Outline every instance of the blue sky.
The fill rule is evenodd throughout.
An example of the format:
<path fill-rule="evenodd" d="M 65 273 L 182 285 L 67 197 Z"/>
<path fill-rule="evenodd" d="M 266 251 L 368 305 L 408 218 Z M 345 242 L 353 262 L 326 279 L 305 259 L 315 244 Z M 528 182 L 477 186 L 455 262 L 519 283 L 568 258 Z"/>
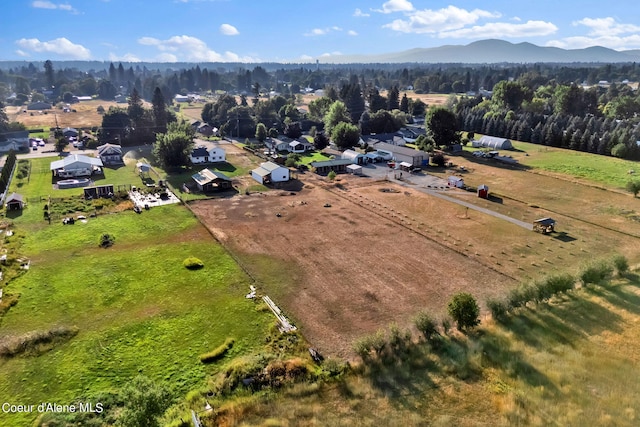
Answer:
<path fill-rule="evenodd" d="M 580 48 L 597 45 L 619 50 L 640 49 L 640 16 L 635 1 L 517 1 L 495 0 L 491 1 L 381 0 L 374 1 L 340 0 L 311 1 L 299 0 L 30 0 L 5 0 L 0 11 L 0 60 L 87 60 L 185 62 L 252 62 L 273 61 L 280 62 L 331 61 L 331 55 L 377 54 L 449 44 L 467 44 L 477 40 L 492 38 L 566 48 Z"/>

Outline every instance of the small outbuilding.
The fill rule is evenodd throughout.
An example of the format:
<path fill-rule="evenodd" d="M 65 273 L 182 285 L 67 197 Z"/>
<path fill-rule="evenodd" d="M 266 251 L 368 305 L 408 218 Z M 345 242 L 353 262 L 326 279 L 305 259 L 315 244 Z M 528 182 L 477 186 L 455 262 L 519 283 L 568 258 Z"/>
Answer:
<path fill-rule="evenodd" d="M 555 227 L 556 221 L 550 217 L 543 218 L 533 221 L 533 230 L 540 233 L 545 234 L 551 233 L 555 231 Z"/>
<path fill-rule="evenodd" d="M 364 154 L 363 154 L 351 149 L 347 149 L 342 153 L 341 158 L 343 159 L 347 159 L 351 160 L 353 164 L 360 165 L 367 163 L 367 159 Z"/>
<path fill-rule="evenodd" d="M 264 162 L 256 169 L 252 170 L 251 174 L 254 179 L 261 184 L 275 183 L 278 182 L 287 182 L 290 178 L 290 170 L 287 168 L 277 164 L 273 162 Z"/>
<path fill-rule="evenodd" d="M 450 186 L 457 188 L 463 188 L 464 184 L 464 179 L 456 176 L 449 176 L 448 179 L 447 184 Z"/>
<path fill-rule="evenodd" d="M 485 135 L 480 138 L 476 144 L 475 140 L 472 144 L 473 147 L 482 147 L 489 148 L 495 150 L 512 150 L 513 146 L 510 140 L 508 139 L 496 137 L 488 136 Z"/>
<path fill-rule="evenodd" d="M 363 173 L 363 171 L 362 166 L 354 164 L 351 164 L 346 167 L 347 173 L 355 175 L 362 175 Z"/>
<path fill-rule="evenodd" d="M 200 191 L 205 192 L 220 191 L 232 188 L 232 179 L 220 172 L 216 171 L 212 171 L 208 169 L 205 169 L 191 176 Z"/>
<path fill-rule="evenodd" d="M 6 198 L 6 206 L 7 210 L 22 210 L 24 206 L 24 199 L 22 195 L 14 192 Z"/>
<path fill-rule="evenodd" d="M 79 133 L 77 129 L 69 127 L 67 127 L 62 130 L 62 132 L 63 136 L 67 138 L 73 137 L 76 138 L 78 137 Z"/>
<path fill-rule="evenodd" d="M 107 143 L 97 147 L 98 157 L 102 160 L 103 164 L 107 165 L 116 164 L 123 164 L 123 154 L 121 145 Z"/>
<path fill-rule="evenodd" d="M 311 167 L 314 168 L 315 172 L 320 175 L 326 175 L 331 172 L 339 173 L 343 173 L 347 172 L 347 166 L 353 164 L 351 159 L 336 159 L 335 160 L 317 161 L 309 163 Z"/>
<path fill-rule="evenodd" d="M 489 187 L 487 185 L 483 184 L 479 186 L 478 185 L 477 192 L 478 197 L 486 199 L 488 198 L 489 191 Z"/>

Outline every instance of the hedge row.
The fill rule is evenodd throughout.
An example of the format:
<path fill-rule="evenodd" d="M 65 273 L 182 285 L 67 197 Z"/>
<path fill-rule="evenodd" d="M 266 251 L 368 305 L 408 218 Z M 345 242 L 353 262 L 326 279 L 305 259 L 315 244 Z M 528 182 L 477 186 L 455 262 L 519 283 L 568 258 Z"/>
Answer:
<path fill-rule="evenodd" d="M 532 283 L 522 284 L 516 288 L 511 290 L 505 298 L 487 299 L 487 305 L 494 318 L 499 320 L 518 308 L 523 307 L 532 302 L 536 304 L 547 301 L 554 296 L 574 289 L 578 281 L 584 286 L 591 284 L 601 284 L 610 279 L 615 269 L 620 276 L 628 271 L 628 262 L 624 256 L 616 255 L 609 261 L 602 260 L 590 262 L 584 265 L 575 277 L 568 273 L 552 275 Z"/>
<path fill-rule="evenodd" d="M 232 347 L 235 341 L 233 338 L 227 338 L 224 343 L 216 348 L 210 352 L 200 355 L 200 361 L 203 363 L 211 363 L 216 361 L 222 358 Z"/>

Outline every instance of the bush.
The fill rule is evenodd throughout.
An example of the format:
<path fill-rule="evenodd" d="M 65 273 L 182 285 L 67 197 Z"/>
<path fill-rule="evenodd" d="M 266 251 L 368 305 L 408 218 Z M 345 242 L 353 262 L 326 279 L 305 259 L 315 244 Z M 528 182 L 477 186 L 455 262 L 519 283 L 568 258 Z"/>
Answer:
<path fill-rule="evenodd" d="M 487 299 L 487 305 L 492 314 L 493 318 L 498 321 L 502 320 L 506 317 L 507 313 L 507 305 L 504 301 L 496 299 Z"/>
<path fill-rule="evenodd" d="M 449 316 L 456 322 L 458 330 L 465 330 L 476 326 L 480 323 L 479 316 L 479 307 L 475 299 L 471 294 L 462 292 L 454 295 L 447 306 Z"/>
<path fill-rule="evenodd" d="M 628 261 L 625 256 L 618 254 L 613 256 L 612 261 L 618 275 L 620 276 L 625 274 L 629 269 L 629 265 Z"/>
<path fill-rule="evenodd" d="M 330 171 L 327 176 L 328 179 L 333 181 L 336 177 L 337 175 L 335 171 Z"/>
<path fill-rule="evenodd" d="M 199 259 L 195 257 L 187 257 L 183 262 L 184 267 L 190 270 L 197 270 L 203 268 L 204 266 L 203 262 Z"/>
<path fill-rule="evenodd" d="M 216 361 L 220 359 L 232 348 L 235 341 L 233 338 L 227 338 L 224 343 L 213 350 L 213 351 L 200 355 L 200 361 L 203 363 L 211 363 Z"/>
<path fill-rule="evenodd" d="M 575 278 L 571 274 L 565 273 L 567 274 L 562 274 L 554 275 L 547 277 L 544 282 L 547 288 L 554 294 L 566 292 L 573 289 L 575 285 Z"/>
<path fill-rule="evenodd" d="M 359 338 L 354 342 L 353 347 L 354 352 L 364 360 L 369 356 L 372 348 L 372 341 L 371 336 L 367 335 Z"/>
<path fill-rule="evenodd" d="M 100 237 L 99 246 L 103 248 L 107 248 L 112 246 L 113 245 L 115 241 L 115 237 L 107 233 L 105 233 Z"/>
<path fill-rule="evenodd" d="M 422 311 L 414 318 L 414 323 L 419 332 L 424 336 L 427 341 L 433 340 L 438 333 L 437 328 L 436 321 L 427 313 Z"/>
<path fill-rule="evenodd" d="M 583 285 L 592 284 L 600 284 L 612 275 L 613 269 L 609 264 L 603 261 L 598 262 L 592 262 L 585 265 L 580 272 L 579 277 Z"/>

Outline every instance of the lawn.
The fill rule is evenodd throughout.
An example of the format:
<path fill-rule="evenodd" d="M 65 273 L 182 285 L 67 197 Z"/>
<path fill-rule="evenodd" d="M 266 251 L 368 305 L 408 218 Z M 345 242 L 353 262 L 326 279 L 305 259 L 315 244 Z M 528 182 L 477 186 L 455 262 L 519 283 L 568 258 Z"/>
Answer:
<path fill-rule="evenodd" d="M 326 155 L 321 152 L 317 151 L 313 151 L 307 153 L 301 154 L 300 163 L 303 164 L 307 165 L 311 163 L 311 162 L 329 160 L 331 159 L 331 157 Z"/>
<path fill-rule="evenodd" d="M 30 271 L 7 286 L 4 292 L 21 294 L 20 301 L 3 316 L 0 331 L 3 337 L 19 336 L 31 331 L 45 331 L 57 326 L 80 328 L 78 335 L 41 355 L 0 360 L 3 372 L 0 382 L 0 396 L 10 396 L 12 401 L 37 403 L 42 401 L 63 402 L 118 389 L 140 373 L 167 384 L 176 398 L 203 384 L 206 375 L 216 370 L 216 365 L 202 365 L 197 356 L 216 347 L 230 336 L 237 341 L 227 358 L 244 354 L 262 346 L 272 317 L 255 309 L 253 302 L 244 298 L 250 281 L 229 255 L 211 239 L 207 232 L 186 209 L 176 205 L 154 208 L 139 215 L 129 212 L 98 217 L 85 224 L 66 226 L 55 224 L 27 236 L 16 235 L 15 239 L 23 239 L 23 252 L 32 258 Z M 25 425 L 35 417 L 0 413 L 0 425 Z M 186 270 L 181 262 L 189 256 L 196 256 L 204 262 L 205 268 L 195 271 Z M 98 247 L 98 240 L 103 231 L 115 235 L 115 245 L 105 250 Z"/>

